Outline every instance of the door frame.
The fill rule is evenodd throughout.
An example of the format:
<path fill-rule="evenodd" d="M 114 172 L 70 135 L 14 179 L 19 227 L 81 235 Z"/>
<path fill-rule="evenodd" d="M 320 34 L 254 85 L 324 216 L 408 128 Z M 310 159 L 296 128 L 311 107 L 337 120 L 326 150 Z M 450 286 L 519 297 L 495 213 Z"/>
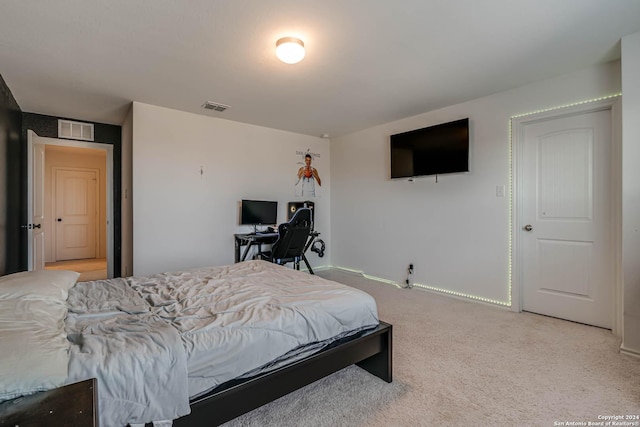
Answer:
<path fill-rule="evenodd" d="M 114 247 L 113 228 L 114 224 L 113 197 L 113 152 L 114 146 L 110 144 L 70 140 L 39 136 L 33 131 L 29 129 L 41 141 L 33 143 L 36 144 L 62 146 L 70 147 L 98 149 L 106 151 L 106 215 L 107 225 L 106 234 L 107 256 L 107 278 L 114 278 L 114 255 L 113 251 Z M 30 155 L 28 158 L 28 169 L 33 168 L 32 159 Z M 28 185 L 29 191 L 32 191 L 33 182 L 28 179 Z M 30 241 L 28 251 L 30 256 L 32 250 Z M 32 147 L 29 143 L 28 150 L 31 153 Z"/>
<path fill-rule="evenodd" d="M 57 217 L 57 206 L 58 202 L 57 195 L 57 171 L 70 171 L 91 172 L 95 172 L 96 180 L 95 215 L 93 219 L 94 223 L 95 233 L 94 239 L 95 242 L 94 249 L 97 256 L 100 252 L 100 247 L 102 244 L 100 237 L 100 222 L 99 224 L 100 208 L 102 201 L 100 195 L 100 169 L 60 166 L 54 166 L 52 172 L 51 180 L 52 196 L 52 211 L 53 217 L 51 222 L 52 248 L 53 257 L 56 262 L 58 261 L 57 247 L 57 243 L 58 236 L 56 223 L 53 218 Z"/>
<path fill-rule="evenodd" d="M 34 139 L 40 137 L 34 132 L 28 129 L 27 134 L 27 222 L 24 226 L 27 230 L 27 271 L 44 270 L 45 257 L 44 240 L 44 184 L 45 180 L 44 159 L 44 146 L 41 150 L 41 156 L 35 155 L 35 146 L 40 144 L 35 143 Z M 40 239 L 34 239 L 34 212 L 37 208 L 42 209 L 42 218 L 38 227 Z M 36 193 L 41 199 L 37 206 L 34 202 Z M 37 157 L 41 157 L 40 161 Z"/>
<path fill-rule="evenodd" d="M 623 310 L 621 233 L 622 227 L 622 180 L 621 167 L 622 163 L 621 114 L 621 99 L 619 94 L 612 96 L 593 100 L 512 117 L 510 121 L 511 133 L 511 154 L 510 158 L 511 168 L 511 210 L 509 231 L 511 238 L 511 249 L 510 254 L 512 311 L 521 312 L 523 307 L 523 272 L 524 258 L 522 242 L 524 238 L 522 211 L 524 207 L 523 184 L 523 169 L 524 160 L 523 156 L 524 130 L 525 125 L 557 118 L 599 111 L 609 111 L 611 123 L 611 207 L 611 231 L 613 250 L 613 286 L 611 311 L 612 315 L 612 332 L 619 337 L 622 333 Z"/>

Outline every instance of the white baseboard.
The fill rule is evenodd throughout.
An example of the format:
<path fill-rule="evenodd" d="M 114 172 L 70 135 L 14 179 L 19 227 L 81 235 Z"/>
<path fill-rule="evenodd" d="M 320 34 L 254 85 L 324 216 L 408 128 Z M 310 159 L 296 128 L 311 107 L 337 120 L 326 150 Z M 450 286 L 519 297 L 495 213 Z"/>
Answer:
<path fill-rule="evenodd" d="M 420 289 L 457 298 L 488 304 L 494 306 L 498 306 L 510 308 L 511 306 L 511 301 L 500 301 L 450 290 L 444 289 L 437 287 L 414 282 L 411 286 L 411 288 Z M 334 269 L 339 269 L 339 270 L 355 274 L 359 274 L 368 279 L 374 280 L 395 286 L 395 287 L 407 289 L 408 288 L 396 282 L 386 279 L 368 275 L 362 271 L 338 266 L 333 266 Z"/>
<path fill-rule="evenodd" d="M 640 351 L 629 349 L 624 347 L 624 345 L 623 343 L 620 347 L 620 353 L 623 354 L 636 358 L 640 359 Z"/>
<path fill-rule="evenodd" d="M 395 286 L 402 289 L 402 286 L 395 282 L 390 280 L 378 277 L 372 276 L 366 274 L 362 271 L 339 266 L 329 266 L 328 268 L 336 269 L 344 272 L 352 274 L 356 274 L 366 278 L 372 280 L 388 284 Z"/>
<path fill-rule="evenodd" d="M 322 271 L 326 270 L 331 269 L 331 266 L 329 265 L 323 265 L 319 266 L 312 266 L 313 271 Z M 308 269 L 302 265 L 301 266 L 301 271 L 309 272 L 308 271 Z"/>

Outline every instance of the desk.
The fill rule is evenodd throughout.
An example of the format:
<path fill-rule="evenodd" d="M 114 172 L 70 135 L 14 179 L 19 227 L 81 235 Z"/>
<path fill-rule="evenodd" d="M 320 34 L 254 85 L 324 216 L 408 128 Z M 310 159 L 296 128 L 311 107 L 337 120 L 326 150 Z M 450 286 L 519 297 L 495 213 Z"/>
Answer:
<path fill-rule="evenodd" d="M 277 232 L 272 233 L 246 233 L 234 234 L 235 240 L 235 262 L 245 261 L 247 254 L 252 246 L 257 245 L 258 247 L 258 253 L 262 253 L 262 244 L 272 244 L 276 242 L 279 236 Z M 241 256 L 241 246 L 247 246 Z"/>
<path fill-rule="evenodd" d="M 244 233 L 234 234 L 235 242 L 235 262 L 245 261 L 245 260 L 250 248 L 256 244 L 258 247 L 258 253 L 262 253 L 262 244 L 272 244 L 276 242 L 279 236 L 277 232 L 272 233 Z M 307 251 L 311 246 L 320 233 L 316 231 L 312 231 L 306 244 L 303 253 L 302 258 L 307 268 L 311 274 L 315 274 L 312 269 L 305 255 Z M 244 250 L 241 255 L 241 250 L 242 246 L 247 246 Z"/>

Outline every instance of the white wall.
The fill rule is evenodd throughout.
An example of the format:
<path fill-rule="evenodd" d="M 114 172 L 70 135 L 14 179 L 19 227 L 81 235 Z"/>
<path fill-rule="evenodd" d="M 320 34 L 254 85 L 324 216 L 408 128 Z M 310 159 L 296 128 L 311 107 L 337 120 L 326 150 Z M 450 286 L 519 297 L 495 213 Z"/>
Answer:
<path fill-rule="evenodd" d="M 286 202 L 304 200 L 293 195 L 298 163 L 304 160 L 296 151 L 320 154 L 313 164 L 319 171 L 322 181 L 322 196 L 313 200 L 316 204 L 315 225 L 328 245 L 330 240 L 329 219 L 331 191 L 329 140 L 173 110 L 135 102 L 133 106 L 133 145 L 132 149 L 133 185 L 133 274 L 141 275 L 208 265 L 221 265 L 234 263 L 234 232 L 249 231 L 248 226 L 238 226 L 240 199 L 275 200 L 279 202 L 279 222 L 286 221 Z M 308 255 L 312 266 L 329 264 L 329 251 L 322 260 L 314 254 Z"/>
<path fill-rule="evenodd" d="M 387 124 L 333 139 L 331 149 L 331 174 L 334 185 L 332 192 L 332 263 L 336 266 L 360 270 L 369 275 L 404 283 L 408 263 L 413 262 L 415 267 L 414 282 L 499 302 L 509 302 L 509 197 L 496 197 L 496 186 L 509 185 L 509 121 L 512 116 L 613 94 L 620 91 L 620 62 L 600 66 Z M 437 184 L 434 177 L 419 178 L 414 182 L 389 179 L 389 135 L 454 120 L 470 117 L 470 173 L 440 176 Z"/>
<path fill-rule="evenodd" d="M 299 159 L 294 152 L 310 150 L 322 155 L 317 165 L 323 180 L 322 197 L 316 199 L 316 224 L 329 248 L 323 260 L 311 253 L 312 266 L 331 265 L 354 269 L 379 277 L 403 283 L 408 262 L 415 263 L 415 282 L 490 300 L 509 301 L 509 197 L 496 197 L 496 186 L 509 185 L 509 120 L 512 116 L 615 94 L 624 89 L 623 105 L 624 265 L 624 349 L 640 354 L 640 269 L 636 254 L 640 252 L 640 188 L 640 171 L 633 162 L 640 157 L 640 111 L 640 34 L 623 38 L 622 82 L 620 62 L 610 63 L 333 139 L 330 148 L 327 140 L 162 108 L 135 102 L 126 128 L 131 127 L 133 180 L 133 270 L 128 273 L 143 274 L 206 265 L 221 265 L 233 262 L 233 233 L 247 230 L 238 225 L 238 203 L 243 197 L 280 201 L 279 221 L 286 219 L 286 202 L 302 199 L 293 195 L 293 182 Z M 471 173 L 440 176 L 438 184 L 433 177 L 420 178 L 413 182 L 389 180 L 389 138 L 392 134 L 465 117 L 471 120 Z"/>
<path fill-rule="evenodd" d="M 623 98 L 622 102 L 623 118 L 623 174 L 622 178 L 623 186 L 623 251 L 624 299 L 623 338 L 622 349 L 640 356 L 640 222 L 640 170 L 638 163 L 640 154 L 640 32 L 635 34 L 622 38 L 622 80 Z"/>

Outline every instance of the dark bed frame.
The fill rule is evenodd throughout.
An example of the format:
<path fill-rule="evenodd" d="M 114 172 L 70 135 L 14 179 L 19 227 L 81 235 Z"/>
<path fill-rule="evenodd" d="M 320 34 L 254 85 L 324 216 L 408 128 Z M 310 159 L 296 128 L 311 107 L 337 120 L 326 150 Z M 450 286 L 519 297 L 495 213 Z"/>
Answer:
<path fill-rule="evenodd" d="M 321 351 L 291 364 L 251 378 L 227 382 L 205 395 L 191 401 L 191 414 L 173 421 L 174 426 L 212 426 L 219 425 L 353 364 L 357 365 L 387 382 L 392 382 L 392 325 L 382 322 L 377 327 L 335 342 Z M 0 426 L 31 425 L 97 426 L 98 413 L 97 402 L 97 380 L 91 379 L 49 391 L 15 399 L 11 401 L 0 403 Z"/>
<path fill-rule="evenodd" d="M 378 327 L 338 341 L 319 352 L 294 363 L 251 378 L 231 381 L 220 386 L 203 396 L 194 399 L 190 402 L 191 414 L 174 420 L 173 426 L 212 426 L 219 425 L 349 366 L 355 364 L 387 382 L 392 382 L 392 325 L 381 321 Z"/>

